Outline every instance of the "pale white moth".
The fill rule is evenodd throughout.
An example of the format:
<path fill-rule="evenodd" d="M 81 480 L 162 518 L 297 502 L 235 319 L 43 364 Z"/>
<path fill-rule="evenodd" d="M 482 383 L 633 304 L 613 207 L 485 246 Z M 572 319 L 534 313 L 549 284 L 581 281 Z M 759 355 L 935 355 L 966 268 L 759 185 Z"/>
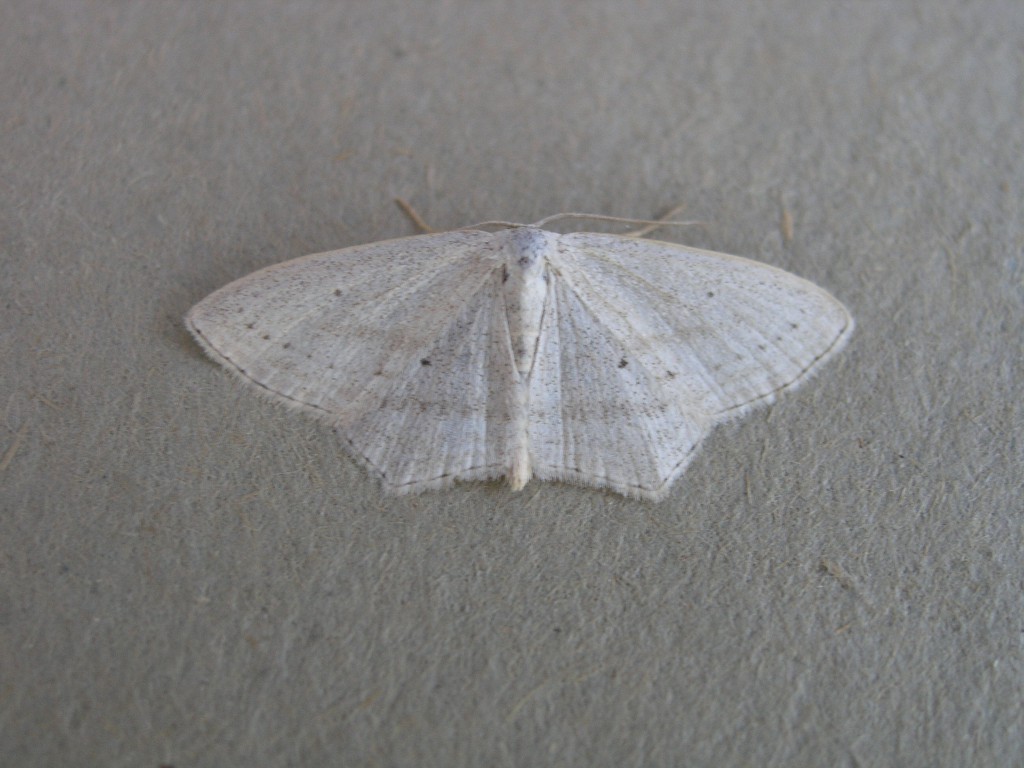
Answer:
<path fill-rule="evenodd" d="M 564 214 L 527 225 L 490 222 L 470 228 L 383 241 L 299 258 L 257 271 L 218 290 L 193 307 L 186 318 L 187 327 L 210 356 L 270 399 L 315 415 L 334 428 L 343 446 L 394 494 L 450 487 L 454 482 L 506 477 L 512 489 L 521 490 L 532 477 L 590 485 L 649 500 L 662 500 L 715 425 L 738 416 L 801 384 L 847 342 L 855 324 L 844 306 L 823 289 L 786 271 L 747 259 L 633 236 L 579 232 L 558 235 L 541 227 Z"/>

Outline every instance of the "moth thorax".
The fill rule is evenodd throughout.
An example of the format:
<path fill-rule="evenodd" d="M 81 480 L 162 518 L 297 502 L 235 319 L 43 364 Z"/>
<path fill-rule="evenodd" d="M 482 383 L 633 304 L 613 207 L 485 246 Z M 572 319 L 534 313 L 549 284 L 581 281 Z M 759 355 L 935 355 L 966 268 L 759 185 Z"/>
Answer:
<path fill-rule="evenodd" d="M 531 227 L 519 227 L 509 231 L 505 256 L 503 290 L 515 365 L 520 374 L 528 374 L 532 366 L 541 328 L 547 291 L 546 271 L 547 267 L 546 255 L 554 246 L 552 234 Z"/>

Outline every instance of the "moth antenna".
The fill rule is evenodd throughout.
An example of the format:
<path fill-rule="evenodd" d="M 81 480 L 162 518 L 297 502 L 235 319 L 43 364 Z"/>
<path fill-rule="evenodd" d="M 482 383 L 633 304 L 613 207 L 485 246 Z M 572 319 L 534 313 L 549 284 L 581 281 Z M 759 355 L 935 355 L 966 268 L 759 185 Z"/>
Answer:
<path fill-rule="evenodd" d="M 623 236 L 636 237 L 641 237 L 661 227 L 674 226 L 689 226 L 703 224 L 698 221 L 676 221 L 671 218 L 683 210 L 684 206 L 680 205 L 672 209 L 662 217 L 656 220 L 609 216 L 605 215 L 581 213 L 560 213 L 542 219 L 531 226 L 541 227 L 553 221 L 564 219 L 585 219 L 618 223 L 636 224 L 645 225 L 640 229 L 634 230 L 623 234 Z"/>

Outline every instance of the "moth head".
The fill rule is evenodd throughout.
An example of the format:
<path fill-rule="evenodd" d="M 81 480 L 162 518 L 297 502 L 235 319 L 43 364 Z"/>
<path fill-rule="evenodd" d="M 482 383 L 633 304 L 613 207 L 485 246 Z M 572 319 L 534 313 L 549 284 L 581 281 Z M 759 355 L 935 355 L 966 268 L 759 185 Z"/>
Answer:
<path fill-rule="evenodd" d="M 497 234 L 501 240 L 500 245 L 508 269 L 513 272 L 517 270 L 527 273 L 543 269 L 546 254 L 554 247 L 553 239 L 554 235 L 536 227 L 523 225 L 505 231 Z"/>

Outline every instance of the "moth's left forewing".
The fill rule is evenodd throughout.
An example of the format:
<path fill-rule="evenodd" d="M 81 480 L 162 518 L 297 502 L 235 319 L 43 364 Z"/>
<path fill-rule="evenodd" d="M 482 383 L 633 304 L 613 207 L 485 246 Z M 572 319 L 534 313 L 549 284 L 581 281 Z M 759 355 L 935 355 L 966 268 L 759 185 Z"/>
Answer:
<path fill-rule="evenodd" d="M 777 268 L 747 259 L 653 240 L 588 233 L 563 236 L 558 260 L 599 316 L 613 318 L 643 364 L 664 368 L 665 385 L 710 414 L 726 414 L 774 398 L 779 392 L 798 385 L 847 342 L 854 322 L 844 306 L 826 291 L 808 281 Z"/>

